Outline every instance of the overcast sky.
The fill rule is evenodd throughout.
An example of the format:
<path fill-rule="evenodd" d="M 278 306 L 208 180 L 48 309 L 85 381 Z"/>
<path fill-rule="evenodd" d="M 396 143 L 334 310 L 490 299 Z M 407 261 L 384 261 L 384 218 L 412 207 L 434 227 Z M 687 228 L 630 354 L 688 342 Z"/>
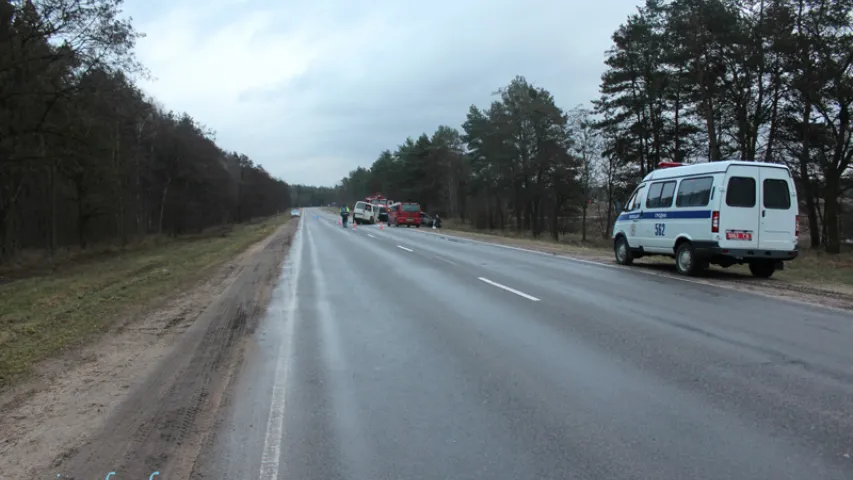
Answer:
<path fill-rule="evenodd" d="M 135 27 L 148 36 L 138 43 L 138 56 L 156 79 L 140 83 L 144 90 L 170 109 L 187 112 L 216 132 L 217 143 L 226 150 L 242 152 L 287 182 L 332 186 L 358 166 L 369 167 L 383 149 L 393 149 L 408 137 L 433 132 L 440 123 L 459 128 L 470 105 L 488 106 L 493 92 L 519 74 L 554 93 L 559 106 L 567 109 L 596 98 L 605 50 L 610 46 L 610 35 L 635 9 L 638 0 L 424 0 L 126 0 L 125 13 L 133 17 Z"/>

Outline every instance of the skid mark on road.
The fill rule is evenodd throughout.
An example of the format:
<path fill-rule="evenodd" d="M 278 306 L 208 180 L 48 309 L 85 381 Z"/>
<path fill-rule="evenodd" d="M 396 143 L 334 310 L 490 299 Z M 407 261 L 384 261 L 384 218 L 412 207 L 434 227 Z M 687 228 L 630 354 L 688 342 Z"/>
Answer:
<path fill-rule="evenodd" d="M 436 258 L 450 264 L 457 266 L 460 265 L 457 263 L 442 257 L 438 256 L 434 256 L 434 258 Z"/>
<path fill-rule="evenodd" d="M 512 288 L 490 280 L 486 278 L 482 277 L 478 277 L 478 279 L 486 283 L 502 289 L 532 301 L 538 302 L 540 299 L 520 291 Z"/>

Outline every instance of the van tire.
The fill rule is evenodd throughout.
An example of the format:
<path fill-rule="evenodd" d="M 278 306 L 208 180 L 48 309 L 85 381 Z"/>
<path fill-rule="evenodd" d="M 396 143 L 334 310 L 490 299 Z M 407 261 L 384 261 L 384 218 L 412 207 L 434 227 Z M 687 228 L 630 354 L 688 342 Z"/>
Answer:
<path fill-rule="evenodd" d="M 692 244 L 688 241 L 684 241 L 676 248 L 675 261 L 677 270 L 680 274 L 688 276 L 695 276 L 702 271 L 703 263 L 696 255 Z"/>
<path fill-rule="evenodd" d="M 753 276 L 759 278 L 770 278 L 775 271 L 775 264 L 771 261 L 753 261 L 748 263 L 749 269 Z"/>
<path fill-rule="evenodd" d="M 625 237 L 621 235 L 616 241 L 614 247 L 614 253 L 618 264 L 628 266 L 632 265 L 634 260 L 632 252 Z"/>

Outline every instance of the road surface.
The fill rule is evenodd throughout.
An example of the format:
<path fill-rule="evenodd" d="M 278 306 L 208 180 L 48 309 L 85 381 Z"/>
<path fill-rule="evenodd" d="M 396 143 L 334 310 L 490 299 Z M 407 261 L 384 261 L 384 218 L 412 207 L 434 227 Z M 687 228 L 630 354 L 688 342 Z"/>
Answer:
<path fill-rule="evenodd" d="M 845 313 L 643 273 L 435 236 L 423 229 L 360 227 L 355 230 L 338 227 L 334 215 L 307 209 L 255 345 L 244 361 L 216 441 L 203 453 L 194 475 L 201 478 L 332 480 L 427 479 L 653 479 L 657 480 L 744 479 L 853 479 L 853 318 Z"/>

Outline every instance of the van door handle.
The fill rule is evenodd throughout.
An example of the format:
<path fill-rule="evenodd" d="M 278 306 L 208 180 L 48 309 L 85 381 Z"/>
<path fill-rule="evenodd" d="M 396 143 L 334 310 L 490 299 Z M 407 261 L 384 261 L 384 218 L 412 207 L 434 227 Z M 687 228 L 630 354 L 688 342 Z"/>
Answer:
<path fill-rule="evenodd" d="M 766 210 L 762 210 L 762 218 L 764 218 L 766 213 Z"/>

